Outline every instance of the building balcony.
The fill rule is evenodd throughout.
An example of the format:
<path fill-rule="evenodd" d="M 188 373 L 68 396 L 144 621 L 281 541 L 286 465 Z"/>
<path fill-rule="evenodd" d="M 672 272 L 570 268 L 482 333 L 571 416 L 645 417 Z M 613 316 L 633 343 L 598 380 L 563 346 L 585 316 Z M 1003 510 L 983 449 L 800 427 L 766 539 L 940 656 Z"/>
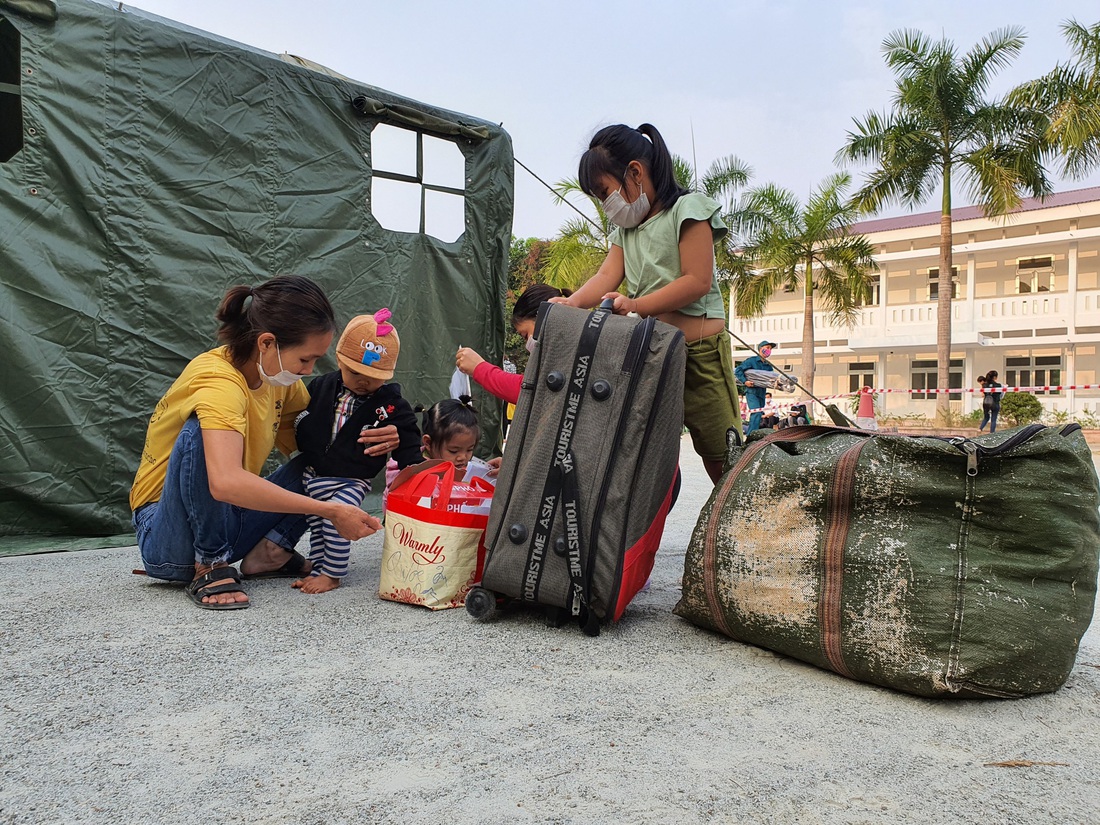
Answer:
<path fill-rule="evenodd" d="M 1071 294 L 1050 292 L 977 299 L 956 299 L 952 304 L 952 341 L 959 348 L 1018 344 L 1022 341 L 1066 342 L 1076 329 L 1074 340 L 1091 339 L 1100 332 L 1100 289 Z M 827 313 L 814 313 L 815 348 L 827 353 L 849 350 L 935 346 L 938 307 L 935 302 L 926 302 L 868 307 L 859 310 L 852 326 L 835 323 Z M 736 320 L 733 329 L 737 334 L 754 344 L 763 337 L 772 340 L 785 349 L 801 349 L 803 312 L 794 312 Z"/>

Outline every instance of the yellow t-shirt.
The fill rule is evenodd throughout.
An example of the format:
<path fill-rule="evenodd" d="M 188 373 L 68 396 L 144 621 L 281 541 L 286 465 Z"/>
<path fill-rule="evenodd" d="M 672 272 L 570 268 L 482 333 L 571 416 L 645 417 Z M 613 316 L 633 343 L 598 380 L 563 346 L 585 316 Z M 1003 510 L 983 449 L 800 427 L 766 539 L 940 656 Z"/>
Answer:
<path fill-rule="evenodd" d="M 231 363 L 226 347 L 220 347 L 199 355 L 191 361 L 157 404 L 150 420 L 139 466 L 130 494 L 130 506 L 132 510 L 159 499 L 163 490 L 168 460 L 182 427 L 192 414 L 196 415 L 203 430 L 228 430 L 239 432 L 244 438 L 243 466 L 246 470 L 258 475 L 275 445 L 287 456 L 297 449 L 294 432 L 294 419 L 308 404 L 309 394 L 301 380 L 286 388 L 263 383 L 259 389 L 250 390 L 244 375 Z"/>

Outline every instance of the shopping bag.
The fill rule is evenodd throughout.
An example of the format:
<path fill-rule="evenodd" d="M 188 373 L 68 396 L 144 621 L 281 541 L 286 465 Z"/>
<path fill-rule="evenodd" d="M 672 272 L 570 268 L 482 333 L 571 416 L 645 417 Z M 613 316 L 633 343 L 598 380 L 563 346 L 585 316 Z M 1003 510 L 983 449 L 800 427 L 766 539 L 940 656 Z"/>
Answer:
<path fill-rule="evenodd" d="M 480 580 L 485 558 L 484 532 L 488 517 L 484 511 L 493 491 L 491 484 L 455 484 L 454 464 L 442 462 L 416 472 L 388 492 L 379 594 L 382 599 L 424 606 L 434 610 L 462 606 L 471 587 Z"/>

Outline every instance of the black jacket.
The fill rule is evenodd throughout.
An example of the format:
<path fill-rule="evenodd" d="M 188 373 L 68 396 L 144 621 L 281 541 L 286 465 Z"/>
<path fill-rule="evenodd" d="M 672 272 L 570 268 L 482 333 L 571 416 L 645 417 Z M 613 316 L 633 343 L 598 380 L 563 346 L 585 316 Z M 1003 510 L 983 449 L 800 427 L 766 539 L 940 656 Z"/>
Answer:
<path fill-rule="evenodd" d="M 315 378 L 309 385 L 310 400 L 306 409 L 295 422 L 297 444 L 303 458 L 315 471 L 318 476 L 371 479 L 384 469 L 389 455 L 370 456 L 364 455 L 364 445 L 357 442 L 362 430 L 380 421 L 379 426 L 396 425 L 400 441 L 399 446 L 392 454 L 400 469 L 422 461 L 421 437 L 415 413 L 409 403 L 402 398 L 400 384 L 385 384 L 370 396 L 364 397 L 330 444 L 330 438 L 334 421 L 336 400 L 343 387 L 339 370 Z"/>
<path fill-rule="evenodd" d="M 1004 392 L 994 392 L 990 393 L 984 393 L 983 402 L 983 408 L 991 408 L 999 411 L 1002 398 Z M 984 385 L 988 389 L 992 389 L 1001 390 L 1005 386 L 995 381 Z"/>

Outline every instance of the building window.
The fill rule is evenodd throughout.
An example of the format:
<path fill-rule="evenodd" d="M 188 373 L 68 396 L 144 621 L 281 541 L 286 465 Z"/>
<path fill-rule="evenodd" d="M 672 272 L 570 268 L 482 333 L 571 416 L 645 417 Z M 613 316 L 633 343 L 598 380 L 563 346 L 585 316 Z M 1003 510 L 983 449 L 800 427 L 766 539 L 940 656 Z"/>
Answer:
<path fill-rule="evenodd" d="M 873 275 L 868 285 L 867 291 L 857 297 L 855 302 L 857 306 L 877 306 L 880 301 L 880 275 Z"/>
<path fill-rule="evenodd" d="M 21 42 L 19 32 L 10 21 L 0 16 L 0 163 L 4 163 L 12 159 L 23 147 L 23 125 L 20 80 L 20 61 Z"/>
<path fill-rule="evenodd" d="M 465 159 L 455 142 L 380 123 L 371 131 L 371 212 L 383 227 L 400 232 L 427 234 L 447 243 L 457 241 L 465 230 Z"/>
<path fill-rule="evenodd" d="M 911 363 L 911 388 L 914 392 L 911 397 L 915 400 L 930 400 L 936 398 L 937 393 L 928 393 L 922 391 L 937 389 L 938 366 L 936 360 L 918 360 Z M 949 389 L 961 389 L 963 377 L 963 359 L 952 359 L 949 364 Z M 961 392 L 949 392 L 950 400 L 961 400 Z"/>
<path fill-rule="evenodd" d="M 1019 273 L 1017 277 L 1017 294 L 1026 294 L 1046 292 L 1052 291 L 1053 285 L 1053 271 L 1048 272 L 1033 272 L 1029 273 L 1025 272 Z"/>
<path fill-rule="evenodd" d="M 929 301 L 938 301 L 939 293 L 939 267 L 928 269 L 929 291 Z M 952 266 L 952 299 L 958 298 L 958 266 Z"/>
<path fill-rule="evenodd" d="M 1017 259 L 1017 294 L 1027 294 L 1052 291 L 1054 272 L 1052 255 Z"/>
<path fill-rule="evenodd" d="M 1005 357 L 1005 377 L 1004 381 L 1007 386 L 1056 386 L 1061 384 L 1063 365 L 1061 355 L 1053 356 L 1017 357 Z M 1038 390 L 1033 394 L 1058 396 L 1061 392 L 1054 390 L 1049 392 Z"/>
<path fill-rule="evenodd" d="M 849 376 L 849 392 L 858 392 L 864 387 L 874 387 L 874 379 L 875 362 L 857 362 L 855 363 L 850 363 L 848 368 Z"/>

